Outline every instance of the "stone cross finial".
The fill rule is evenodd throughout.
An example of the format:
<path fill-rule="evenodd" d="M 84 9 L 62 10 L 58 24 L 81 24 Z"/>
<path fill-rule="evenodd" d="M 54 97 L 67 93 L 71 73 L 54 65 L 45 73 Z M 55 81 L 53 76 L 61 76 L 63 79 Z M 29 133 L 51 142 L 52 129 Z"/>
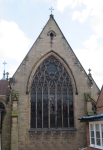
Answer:
<path fill-rule="evenodd" d="M 89 67 L 88 72 L 89 70 L 89 74 L 91 74 L 90 71 L 91 73 L 91 69 Z"/>
<path fill-rule="evenodd" d="M 52 13 L 53 9 L 54 10 L 52 7 L 48 9 L 51 10 L 51 15 Z"/>
<path fill-rule="evenodd" d="M 7 71 L 6 76 L 7 74 L 7 79 L 8 81 L 8 77 L 9 73 Z"/>
<path fill-rule="evenodd" d="M 5 65 L 8 64 L 4 61 L 3 65 L 4 63 L 4 71 L 2 80 L 5 80 Z"/>
<path fill-rule="evenodd" d="M 5 65 L 8 64 L 4 61 L 3 65 L 4 63 L 4 71 L 5 69 Z"/>

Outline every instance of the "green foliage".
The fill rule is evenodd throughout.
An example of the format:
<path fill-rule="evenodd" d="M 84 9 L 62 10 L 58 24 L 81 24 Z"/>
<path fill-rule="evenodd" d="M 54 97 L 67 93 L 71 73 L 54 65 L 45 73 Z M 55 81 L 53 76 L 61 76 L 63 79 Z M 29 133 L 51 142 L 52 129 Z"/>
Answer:
<path fill-rule="evenodd" d="M 84 95 L 86 99 L 86 101 L 91 101 L 91 94 L 89 93 L 84 93 Z"/>
<path fill-rule="evenodd" d="M 19 95 L 19 93 L 15 92 L 14 94 L 13 92 L 12 99 L 14 101 L 18 101 Z"/>
<path fill-rule="evenodd" d="M 13 117 L 17 117 L 18 115 L 18 111 L 12 111 L 11 116 Z"/>
<path fill-rule="evenodd" d="M 87 112 L 89 116 L 93 116 L 94 114 L 95 113 L 91 110 L 89 111 L 87 111 Z"/>

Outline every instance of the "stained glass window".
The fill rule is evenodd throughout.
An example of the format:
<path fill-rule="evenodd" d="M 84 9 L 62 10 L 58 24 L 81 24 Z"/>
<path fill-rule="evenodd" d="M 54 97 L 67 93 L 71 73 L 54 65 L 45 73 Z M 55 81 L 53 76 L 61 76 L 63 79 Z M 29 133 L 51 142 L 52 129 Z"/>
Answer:
<path fill-rule="evenodd" d="M 31 128 L 35 128 L 36 126 L 36 92 L 34 88 L 32 88 L 31 93 Z"/>
<path fill-rule="evenodd" d="M 37 128 L 42 128 L 42 93 L 41 89 L 38 89 L 37 92 Z"/>
<path fill-rule="evenodd" d="M 73 89 L 70 76 L 69 75 L 66 69 L 62 63 L 55 57 L 53 56 L 49 56 L 48 58 L 43 61 L 37 69 L 33 77 L 32 83 L 31 86 L 31 128 L 56 128 L 69 127 L 73 127 L 74 125 L 73 106 Z"/>

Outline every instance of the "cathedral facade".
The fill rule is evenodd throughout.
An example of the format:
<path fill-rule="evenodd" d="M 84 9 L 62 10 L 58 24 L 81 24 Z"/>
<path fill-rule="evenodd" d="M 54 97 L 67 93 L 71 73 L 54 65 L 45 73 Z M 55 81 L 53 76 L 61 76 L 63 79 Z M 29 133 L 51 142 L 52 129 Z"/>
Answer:
<path fill-rule="evenodd" d="M 8 87 L 10 91 L 9 95 L 5 94 L 5 98 L 4 100 L 1 93 L 0 97 L 0 102 L 5 104 L 5 114 L 2 121 L 1 144 L 2 150 L 41 150 L 39 149 L 46 150 L 78 150 L 79 148 L 86 147 L 86 127 L 84 123 L 80 123 L 78 120 L 79 117 L 95 114 L 95 107 L 99 92 L 99 89 L 94 81 L 91 76 L 91 74 L 87 75 L 85 71 L 64 36 L 56 22 L 53 15 L 51 14 L 49 19 L 43 30 L 28 53 L 11 79 L 10 79 Z"/>

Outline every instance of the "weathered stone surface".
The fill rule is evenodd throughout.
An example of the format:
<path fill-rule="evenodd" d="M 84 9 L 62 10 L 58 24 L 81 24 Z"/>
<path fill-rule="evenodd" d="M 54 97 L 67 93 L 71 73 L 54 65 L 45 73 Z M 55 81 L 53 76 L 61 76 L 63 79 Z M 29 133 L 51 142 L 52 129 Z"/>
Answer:
<path fill-rule="evenodd" d="M 8 142 L 8 149 L 10 148 L 9 145 L 11 144 L 11 150 L 14 150 L 14 146 L 16 150 L 35 150 L 33 149 L 41 150 L 39 149 L 46 150 L 46 149 L 53 150 L 63 150 L 68 150 L 66 149 L 73 150 L 77 150 L 81 147 L 86 147 L 86 128 L 85 123 L 79 123 L 81 122 L 77 119 L 81 117 L 87 115 L 87 106 L 86 101 L 84 95 L 84 93 L 91 93 L 91 97 L 96 101 L 97 99 L 99 90 L 94 81 L 92 87 L 89 85 L 90 81 L 87 75 L 79 61 L 65 39 L 54 19 L 51 17 L 46 25 L 44 29 L 21 64 L 14 75 L 13 78 L 15 82 L 11 82 L 12 90 L 15 93 L 17 90 L 19 94 L 17 104 L 12 105 L 12 110 L 17 110 L 13 108 L 16 107 L 18 112 L 18 116 L 16 116 L 12 117 L 11 132 L 11 143 Z M 74 131 L 41 131 L 31 132 L 29 131 L 30 127 L 30 93 L 29 95 L 30 87 L 33 75 L 35 73 L 36 69 L 44 59 L 51 55 L 51 54 L 55 55 L 59 59 L 63 61 L 68 67 L 67 70 L 71 73 L 73 80 L 73 84 L 75 80 L 73 97 L 74 105 L 74 127 L 78 130 Z M 50 30 L 51 32 L 51 30 L 55 32 L 56 36 L 53 37 L 52 46 L 51 45 L 50 40 L 50 36 L 47 35 Z M 10 122 L 9 118 L 7 122 L 6 119 L 10 115 L 11 118 L 11 111 L 9 110 L 10 111 L 8 115 L 6 115 L 5 120 L 5 124 L 3 128 L 8 128 L 5 126 Z M 4 139 L 3 137 L 3 146 L 4 144 L 4 140 L 6 140 L 6 135 Z M 8 150 L 4 148 L 3 148 L 3 150 Z M 4 129 L 3 130 L 5 133 Z M 6 146 L 7 148 L 7 143 Z"/>

